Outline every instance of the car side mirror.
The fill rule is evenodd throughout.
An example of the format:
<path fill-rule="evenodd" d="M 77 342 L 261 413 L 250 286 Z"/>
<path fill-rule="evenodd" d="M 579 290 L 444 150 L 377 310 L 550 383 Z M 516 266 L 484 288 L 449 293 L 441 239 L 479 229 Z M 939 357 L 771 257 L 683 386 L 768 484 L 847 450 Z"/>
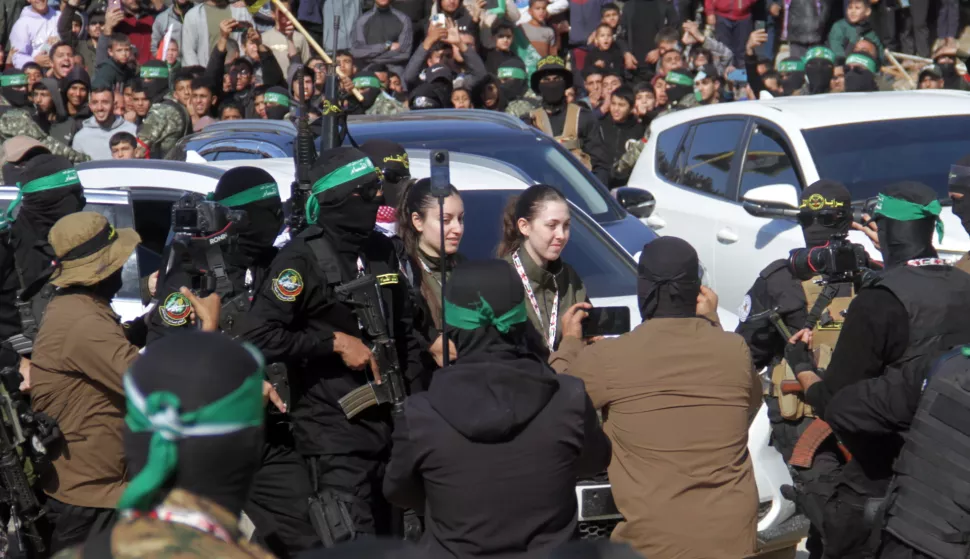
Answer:
<path fill-rule="evenodd" d="M 614 195 L 622 207 L 635 217 L 640 218 L 646 218 L 650 216 L 655 209 L 656 203 L 654 196 L 648 191 L 643 189 L 631 187 L 620 187 L 614 190 Z"/>
<path fill-rule="evenodd" d="M 793 217 L 798 215 L 799 197 L 796 187 L 789 184 L 774 184 L 755 188 L 745 193 L 742 199 L 742 205 L 749 214 L 759 217 Z"/>

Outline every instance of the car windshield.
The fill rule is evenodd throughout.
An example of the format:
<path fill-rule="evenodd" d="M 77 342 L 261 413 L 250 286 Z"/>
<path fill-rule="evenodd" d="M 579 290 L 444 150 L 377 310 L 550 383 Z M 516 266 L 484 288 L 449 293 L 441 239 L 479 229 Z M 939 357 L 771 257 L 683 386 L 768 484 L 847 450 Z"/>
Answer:
<path fill-rule="evenodd" d="M 564 261 L 574 268 L 583 281 L 591 298 L 601 298 L 634 295 L 636 291 L 636 271 L 631 258 L 609 237 L 601 233 L 585 216 L 573 211 L 570 238 L 562 254 Z M 472 259 L 494 258 L 501 234 L 501 215 L 508 199 L 515 191 L 504 190 L 500 191 L 466 191 L 461 194 L 466 209 L 465 226 L 466 234 L 461 241 L 460 252 L 465 256 Z"/>
<path fill-rule="evenodd" d="M 819 177 L 839 181 L 846 185 L 855 200 L 864 200 L 878 195 L 880 188 L 899 181 L 917 181 L 932 187 L 942 199 L 947 197 L 948 173 L 951 165 L 970 152 L 970 136 L 966 133 L 970 125 L 970 115 L 892 120 L 841 125 L 805 130 L 803 134 L 815 163 Z"/>

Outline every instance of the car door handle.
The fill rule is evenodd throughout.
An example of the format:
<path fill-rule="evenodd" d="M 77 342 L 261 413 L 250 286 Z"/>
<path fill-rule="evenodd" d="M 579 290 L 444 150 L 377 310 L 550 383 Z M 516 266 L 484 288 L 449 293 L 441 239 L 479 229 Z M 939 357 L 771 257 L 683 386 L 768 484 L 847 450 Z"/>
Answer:
<path fill-rule="evenodd" d="M 656 230 L 664 228 L 667 224 L 665 220 L 660 217 L 656 215 L 652 215 L 642 220 L 652 229 Z"/>
<path fill-rule="evenodd" d="M 716 236 L 719 241 L 725 244 L 731 244 L 738 241 L 739 239 L 738 235 L 734 231 L 729 228 L 723 228 L 718 232 Z"/>

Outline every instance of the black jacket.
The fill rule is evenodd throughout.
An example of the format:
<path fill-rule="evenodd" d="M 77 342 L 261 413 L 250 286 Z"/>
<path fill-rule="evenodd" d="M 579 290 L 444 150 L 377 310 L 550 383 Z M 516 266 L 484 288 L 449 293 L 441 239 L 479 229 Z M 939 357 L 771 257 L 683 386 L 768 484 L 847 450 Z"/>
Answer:
<path fill-rule="evenodd" d="M 625 121 L 617 123 L 608 115 L 601 122 L 601 126 L 605 149 L 610 167 L 626 152 L 626 143 L 630 140 L 641 140 L 644 136 L 646 125 L 637 121 L 636 117 L 631 114 Z M 608 186 L 621 186 L 621 184 L 611 184 Z"/>
<path fill-rule="evenodd" d="M 385 406 L 374 406 L 348 422 L 337 402 L 340 398 L 367 382 L 370 373 L 350 370 L 333 350 L 334 332 L 341 332 L 361 338 L 358 320 L 351 307 L 337 300 L 334 286 L 357 277 L 356 259 L 340 255 L 341 278 L 325 278 L 304 233 L 294 238 L 279 252 L 270 269 L 269 281 L 255 294 L 252 309 L 244 318 L 247 323 L 240 327 L 241 337 L 257 346 L 268 362 L 285 362 L 289 371 L 291 398 L 290 414 L 294 421 L 294 435 L 297 451 L 305 455 L 354 453 L 361 457 L 377 457 L 386 450 L 390 433 L 389 413 Z M 398 347 L 398 358 L 402 369 L 411 377 L 417 375 L 420 347 L 412 331 L 412 311 L 407 281 L 401 276 L 393 242 L 375 231 L 360 250 L 366 273 L 385 277 L 381 287 L 385 312 L 390 313 L 390 330 Z"/>
<path fill-rule="evenodd" d="M 460 363 L 438 372 L 430 390 L 407 399 L 403 420 L 395 423 L 393 453 L 384 478 L 384 492 L 390 501 L 404 508 L 425 509 L 426 527 L 420 546 L 426 557 L 472 557 L 537 558 L 571 539 L 576 523 L 575 483 L 578 477 L 602 472 L 609 464 L 612 448 L 601 428 L 582 381 L 566 375 L 557 375 L 537 358 L 490 352 L 487 358 L 464 357 Z"/>
<path fill-rule="evenodd" d="M 831 10 L 830 0 L 792 0 L 790 4 L 788 14 L 782 17 L 787 17 L 788 31 L 788 38 L 791 42 L 806 45 L 813 45 L 823 43 L 825 39 L 825 32 Z"/>
<path fill-rule="evenodd" d="M 646 59 L 647 53 L 656 47 L 655 36 L 662 27 L 678 24 L 678 15 L 673 3 L 666 0 L 631 0 L 624 5 L 620 21 L 621 33 L 625 38 L 630 50 L 637 60 L 638 64 L 641 68 L 647 66 Z"/>

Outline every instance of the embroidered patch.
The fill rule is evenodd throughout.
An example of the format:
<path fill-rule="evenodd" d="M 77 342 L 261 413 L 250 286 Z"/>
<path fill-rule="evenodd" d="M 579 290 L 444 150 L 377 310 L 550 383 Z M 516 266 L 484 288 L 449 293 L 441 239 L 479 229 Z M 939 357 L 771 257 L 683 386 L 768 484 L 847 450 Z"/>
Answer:
<path fill-rule="evenodd" d="M 278 299 L 285 302 L 293 302 L 302 291 L 304 286 L 302 276 L 295 269 L 284 269 L 274 281 L 272 285 L 273 292 Z"/>
<path fill-rule="evenodd" d="M 179 327 L 187 324 L 192 310 L 191 304 L 187 298 L 178 291 L 169 295 L 159 307 L 159 314 L 164 323 L 173 327 Z"/>
<path fill-rule="evenodd" d="M 746 295 L 744 299 L 738 309 L 739 322 L 745 322 L 750 314 L 752 303 L 750 295 Z"/>
<path fill-rule="evenodd" d="M 378 275 L 376 278 L 380 286 L 387 285 L 391 285 L 399 283 L 399 275 L 396 273 L 390 273 L 388 274 Z"/>

